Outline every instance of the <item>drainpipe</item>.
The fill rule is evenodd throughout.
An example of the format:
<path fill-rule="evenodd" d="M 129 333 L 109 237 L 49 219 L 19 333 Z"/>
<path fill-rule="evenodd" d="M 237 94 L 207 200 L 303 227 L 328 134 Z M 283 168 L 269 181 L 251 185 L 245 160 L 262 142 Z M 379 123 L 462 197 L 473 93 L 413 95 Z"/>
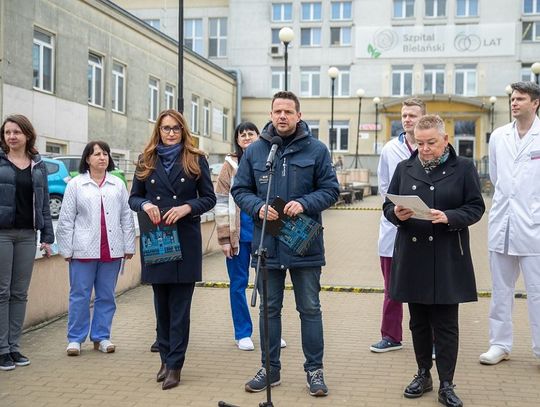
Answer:
<path fill-rule="evenodd" d="M 239 125 L 242 121 L 242 75 L 240 69 L 236 68 L 228 68 L 227 71 L 233 73 L 236 77 L 237 84 L 236 101 L 236 114 L 235 127 Z"/>

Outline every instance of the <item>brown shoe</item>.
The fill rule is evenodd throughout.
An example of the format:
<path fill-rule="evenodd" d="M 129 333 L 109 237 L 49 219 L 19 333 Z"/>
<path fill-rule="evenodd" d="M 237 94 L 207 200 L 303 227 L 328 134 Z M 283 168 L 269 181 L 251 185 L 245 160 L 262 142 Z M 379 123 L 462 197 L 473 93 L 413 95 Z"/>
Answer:
<path fill-rule="evenodd" d="M 157 374 L 156 379 L 157 382 L 161 382 L 164 381 L 167 374 L 166 364 L 162 363 L 160 368 Z"/>
<path fill-rule="evenodd" d="M 176 370 L 172 369 L 171 370 L 167 369 L 165 378 L 162 385 L 162 389 L 165 390 L 173 388 L 179 385 L 180 380 L 180 376 L 181 370 L 179 369 Z"/>

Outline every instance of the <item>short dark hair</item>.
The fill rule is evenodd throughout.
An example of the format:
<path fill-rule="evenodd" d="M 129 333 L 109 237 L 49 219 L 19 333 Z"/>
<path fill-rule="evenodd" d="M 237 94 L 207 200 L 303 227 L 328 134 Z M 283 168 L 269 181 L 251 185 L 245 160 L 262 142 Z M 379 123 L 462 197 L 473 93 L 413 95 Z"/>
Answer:
<path fill-rule="evenodd" d="M 274 101 L 277 99 L 288 99 L 294 101 L 295 105 L 296 112 L 300 112 L 300 103 L 298 98 L 293 92 L 289 91 L 280 91 L 276 93 L 275 93 L 273 97 L 271 106 L 273 107 Z"/>
<path fill-rule="evenodd" d="M 418 106 L 421 110 L 422 115 L 426 115 L 426 106 L 425 102 L 421 99 L 417 98 L 408 98 L 402 102 L 402 106 L 407 106 L 409 107 L 414 106 Z"/>
<path fill-rule="evenodd" d="M 540 101 L 540 86 L 532 81 L 521 81 L 510 84 L 513 91 L 517 91 L 521 93 L 528 94 L 530 97 L 531 101 L 538 100 Z M 540 103 L 536 110 L 537 113 L 539 107 L 540 107 Z"/>
<path fill-rule="evenodd" d="M 241 147 L 238 142 L 238 136 L 245 131 L 254 131 L 259 135 L 260 133 L 257 127 L 254 123 L 247 121 L 241 123 L 235 128 L 234 135 L 234 143 L 235 153 L 238 158 L 239 161 L 242 156 L 243 152 L 243 150 Z"/>
<path fill-rule="evenodd" d="M 14 123 L 18 125 L 22 132 L 26 136 L 26 140 L 25 150 L 28 155 L 32 155 L 39 154 L 35 146 L 37 135 L 35 130 L 29 119 L 25 116 L 20 114 L 14 114 L 6 117 L 0 128 L 0 146 L 4 151 L 5 153 L 9 153 L 9 147 L 5 141 L 5 125 L 9 122 Z"/>
<path fill-rule="evenodd" d="M 81 159 L 79 166 L 79 173 L 83 174 L 89 171 L 89 165 L 87 162 L 88 157 L 93 154 L 94 148 L 96 145 L 106 152 L 109 157 L 109 162 L 106 170 L 109 172 L 115 169 L 115 165 L 113 159 L 112 159 L 109 145 L 103 141 L 89 141 L 85 147 L 82 154 Z"/>

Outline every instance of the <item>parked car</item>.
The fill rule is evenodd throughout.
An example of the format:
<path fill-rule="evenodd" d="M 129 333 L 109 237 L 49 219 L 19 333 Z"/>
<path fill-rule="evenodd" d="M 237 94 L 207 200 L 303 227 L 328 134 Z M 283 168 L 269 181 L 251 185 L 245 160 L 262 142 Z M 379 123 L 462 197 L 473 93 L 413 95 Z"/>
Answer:
<path fill-rule="evenodd" d="M 81 158 L 80 156 L 70 155 L 66 155 L 64 156 L 55 156 L 51 157 L 57 160 L 62 161 L 68 169 L 69 173 L 72 178 L 80 174 L 78 171 Z M 124 171 L 119 168 L 115 165 L 115 169 L 110 173 L 120 178 L 124 183 L 127 188 L 127 183 Z"/>
<path fill-rule="evenodd" d="M 56 220 L 59 216 L 64 194 L 67 184 L 71 178 L 65 164 L 61 161 L 46 157 L 41 157 L 48 171 L 48 184 L 50 200 L 49 198 L 51 217 Z"/>

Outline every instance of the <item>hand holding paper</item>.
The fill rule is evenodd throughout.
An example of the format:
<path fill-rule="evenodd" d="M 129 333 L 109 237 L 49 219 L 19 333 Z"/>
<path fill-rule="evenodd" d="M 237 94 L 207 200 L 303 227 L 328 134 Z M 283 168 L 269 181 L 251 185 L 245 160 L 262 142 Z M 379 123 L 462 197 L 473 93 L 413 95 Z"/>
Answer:
<path fill-rule="evenodd" d="M 413 212 L 413 214 L 405 218 L 411 217 L 416 219 L 427 220 L 434 220 L 434 215 L 433 217 L 432 211 L 424 202 L 421 198 L 415 195 L 401 195 L 387 194 L 386 197 L 396 205 L 406 210 L 409 210 Z M 405 217 L 409 212 L 405 212 L 401 214 Z"/>

